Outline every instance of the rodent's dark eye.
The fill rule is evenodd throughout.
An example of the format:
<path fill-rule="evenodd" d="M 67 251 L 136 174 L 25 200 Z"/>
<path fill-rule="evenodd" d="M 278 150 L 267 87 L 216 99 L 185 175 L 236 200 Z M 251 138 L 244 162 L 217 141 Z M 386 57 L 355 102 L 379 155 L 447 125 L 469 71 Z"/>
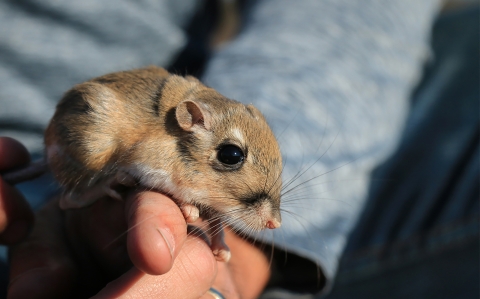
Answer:
<path fill-rule="evenodd" d="M 234 165 L 243 162 L 244 158 L 244 154 L 240 148 L 234 145 L 225 145 L 219 149 L 217 159 L 221 162 L 228 165 Z"/>

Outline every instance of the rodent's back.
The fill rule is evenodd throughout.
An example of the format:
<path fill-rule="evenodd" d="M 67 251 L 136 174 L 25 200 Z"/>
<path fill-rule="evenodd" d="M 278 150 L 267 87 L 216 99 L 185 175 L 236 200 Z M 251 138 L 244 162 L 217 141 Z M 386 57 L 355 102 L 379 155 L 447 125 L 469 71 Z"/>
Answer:
<path fill-rule="evenodd" d="M 150 67 L 144 69 L 115 73 L 96 78 L 84 83 L 77 85 L 67 92 L 57 106 L 57 110 L 48 127 L 45 136 L 45 141 L 49 166 L 61 185 L 71 190 L 77 188 L 84 188 L 93 184 L 104 177 L 109 176 L 123 159 L 128 159 L 129 150 L 137 142 L 152 130 L 163 130 L 163 124 L 159 122 L 153 122 L 150 116 L 157 113 L 158 105 L 158 93 L 169 73 L 162 68 Z"/>

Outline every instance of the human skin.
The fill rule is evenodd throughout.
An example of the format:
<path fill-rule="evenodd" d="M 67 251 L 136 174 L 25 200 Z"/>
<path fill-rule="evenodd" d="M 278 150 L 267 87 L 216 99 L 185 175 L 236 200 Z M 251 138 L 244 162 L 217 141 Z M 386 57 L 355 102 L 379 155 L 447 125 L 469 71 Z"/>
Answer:
<path fill-rule="evenodd" d="M 29 231 L 33 223 L 33 214 L 28 204 L 20 192 L 11 186 L 7 184 L 0 178 L 0 244 L 6 245 L 13 244 L 21 240 Z M 28 164 L 30 160 L 28 152 L 23 145 L 11 138 L 0 137 L 0 173 L 8 170 Z"/>
<path fill-rule="evenodd" d="M 193 235 L 187 235 L 187 226 L 181 212 L 171 199 L 159 193 L 137 190 L 129 194 L 125 201 L 102 200 L 85 209 L 61 211 L 56 200 L 51 201 L 36 214 L 36 222 L 30 235 L 20 243 L 11 248 L 10 283 L 7 298 L 62 298 L 74 294 L 81 298 L 97 293 L 93 298 L 129 298 L 134 297 L 151 298 L 212 298 L 206 291 L 212 286 L 220 291 L 228 298 L 257 298 L 270 276 L 268 259 L 262 251 L 230 231 L 226 230 L 226 240 L 232 251 L 232 259 L 228 264 L 216 261 L 203 239 Z M 10 193 L 2 193 L 1 201 L 18 201 L 21 197 L 15 189 L 2 182 Z M 21 156 L 21 164 L 28 160 Z"/>

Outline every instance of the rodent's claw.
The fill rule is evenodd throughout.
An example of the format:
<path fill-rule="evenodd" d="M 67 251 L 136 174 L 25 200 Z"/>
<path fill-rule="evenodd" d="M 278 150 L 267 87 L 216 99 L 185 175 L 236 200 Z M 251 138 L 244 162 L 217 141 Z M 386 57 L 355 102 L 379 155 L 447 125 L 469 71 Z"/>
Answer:
<path fill-rule="evenodd" d="M 218 261 L 228 262 L 231 257 L 231 253 L 229 248 L 226 244 L 224 239 L 224 235 L 223 226 L 220 220 L 218 219 L 210 222 L 210 229 L 213 230 L 211 238 L 211 246 L 212 252 L 215 257 Z"/>
<path fill-rule="evenodd" d="M 185 219 L 187 224 L 195 222 L 199 217 L 199 212 L 198 208 L 190 204 L 185 204 L 181 206 L 181 210 Z"/>
<path fill-rule="evenodd" d="M 212 252 L 215 257 L 217 261 L 226 262 L 228 262 L 229 261 L 231 257 L 231 253 L 227 246 L 227 248 L 226 249 L 222 249 L 212 250 Z"/>

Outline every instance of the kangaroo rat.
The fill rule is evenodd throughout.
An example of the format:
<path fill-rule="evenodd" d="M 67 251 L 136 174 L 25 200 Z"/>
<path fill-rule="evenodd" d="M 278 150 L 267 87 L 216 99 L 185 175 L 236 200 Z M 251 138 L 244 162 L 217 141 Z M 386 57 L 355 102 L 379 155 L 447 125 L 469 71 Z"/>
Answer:
<path fill-rule="evenodd" d="M 109 74 L 75 86 L 63 96 L 45 133 L 46 163 L 65 192 L 60 204 L 63 209 L 84 207 L 107 195 L 121 200 L 121 189 L 137 184 L 169 195 L 178 203 L 188 223 L 194 221 L 201 215 L 215 219 L 209 226 L 221 232 L 212 237 L 212 250 L 218 260 L 228 260 L 230 256 L 228 248 L 224 243 L 221 229 L 222 221 L 242 229 L 259 230 L 266 228 L 274 229 L 280 226 L 280 196 L 282 163 L 278 143 L 261 113 L 251 105 L 245 105 L 227 98 L 190 76 L 182 77 L 170 74 L 164 69 L 156 67 L 146 68 Z M 4 175 L 6 181 L 14 182 L 15 173 Z"/>

